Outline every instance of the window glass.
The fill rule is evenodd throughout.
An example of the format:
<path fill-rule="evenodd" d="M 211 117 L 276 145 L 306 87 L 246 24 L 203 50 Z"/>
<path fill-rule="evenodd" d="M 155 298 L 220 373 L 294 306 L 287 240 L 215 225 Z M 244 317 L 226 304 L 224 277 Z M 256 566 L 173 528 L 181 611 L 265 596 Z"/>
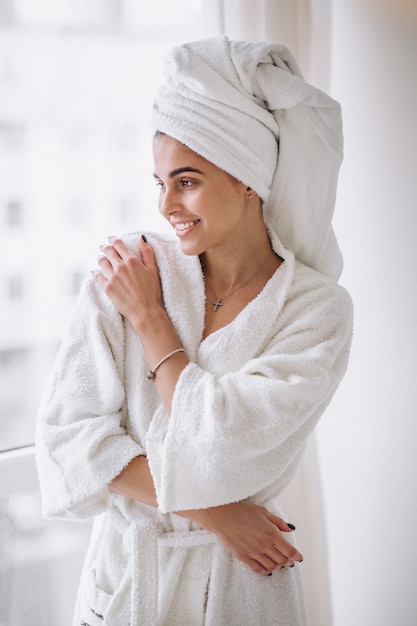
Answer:
<path fill-rule="evenodd" d="M 77 587 L 91 527 L 89 522 L 79 523 L 42 520 L 39 495 L 36 491 L 22 491 L 5 498 L 0 498 L 0 540 L 2 548 L 0 563 L 0 624 L 28 626 L 70 626 L 75 603 Z"/>
<path fill-rule="evenodd" d="M 131 0 L 0 0 L 0 260 L 0 431 L 0 449 L 9 449 L 33 442 L 37 406 L 66 322 L 73 307 L 82 279 L 95 267 L 100 245 L 108 236 L 132 231 L 167 228 L 158 214 L 152 176 L 150 116 L 152 103 L 161 72 L 163 55 L 172 45 L 204 36 L 203 0 L 154 0 L 147 2 Z"/>

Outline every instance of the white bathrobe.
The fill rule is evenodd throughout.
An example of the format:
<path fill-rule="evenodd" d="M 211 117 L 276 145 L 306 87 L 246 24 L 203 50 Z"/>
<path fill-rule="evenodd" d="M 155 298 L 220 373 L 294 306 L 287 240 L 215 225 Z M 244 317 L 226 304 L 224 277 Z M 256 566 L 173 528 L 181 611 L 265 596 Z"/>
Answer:
<path fill-rule="evenodd" d="M 181 374 L 174 393 L 171 417 L 166 414 L 153 383 L 146 378 L 147 365 L 138 336 L 92 279 L 86 280 L 41 403 L 37 436 L 37 456 L 45 516 L 72 519 L 96 517 L 79 590 L 74 625 L 107 626 L 298 626 L 306 623 L 299 570 L 302 564 L 276 571 L 270 578 L 257 575 L 230 554 L 215 536 L 172 512 L 214 506 L 249 498 L 284 516 L 278 505 L 279 495 L 294 475 L 309 436 L 336 389 L 346 369 L 351 336 L 352 310 L 349 294 L 335 282 L 298 262 L 271 232 L 273 247 L 285 260 L 261 292 L 231 323 L 202 340 L 205 305 L 204 281 L 198 258 L 184 255 L 173 238 L 157 235 L 146 235 L 156 254 L 167 312 L 191 361 Z M 155 485 L 159 508 L 154 509 L 109 490 L 108 485 L 136 455 L 147 455 Z M 138 233 L 124 239 L 137 252 Z"/>

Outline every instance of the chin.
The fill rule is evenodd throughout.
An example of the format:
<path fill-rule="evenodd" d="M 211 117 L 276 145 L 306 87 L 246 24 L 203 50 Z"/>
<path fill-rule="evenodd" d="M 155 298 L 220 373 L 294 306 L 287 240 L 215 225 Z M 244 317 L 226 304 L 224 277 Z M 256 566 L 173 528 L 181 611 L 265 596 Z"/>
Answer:
<path fill-rule="evenodd" d="M 181 252 L 188 256 L 198 256 L 202 254 L 205 250 L 203 247 L 184 242 L 183 243 L 180 239 L 179 244 L 179 245 Z"/>

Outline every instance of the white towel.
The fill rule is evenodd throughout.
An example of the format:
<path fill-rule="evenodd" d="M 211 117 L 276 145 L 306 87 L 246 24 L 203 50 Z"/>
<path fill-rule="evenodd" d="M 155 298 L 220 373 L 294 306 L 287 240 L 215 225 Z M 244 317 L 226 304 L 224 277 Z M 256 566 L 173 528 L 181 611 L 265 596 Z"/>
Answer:
<path fill-rule="evenodd" d="M 265 221 L 278 235 L 285 246 L 307 265 L 335 279 L 339 278 L 342 267 L 342 258 L 331 226 L 338 174 L 343 155 L 343 141 L 340 105 L 323 92 L 305 82 L 294 58 L 286 46 L 278 43 L 230 41 L 227 37 L 216 37 L 190 43 L 174 48 L 168 55 L 165 66 L 167 77 L 159 91 L 154 105 L 153 122 L 156 129 L 173 137 L 256 191 L 263 201 Z"/>

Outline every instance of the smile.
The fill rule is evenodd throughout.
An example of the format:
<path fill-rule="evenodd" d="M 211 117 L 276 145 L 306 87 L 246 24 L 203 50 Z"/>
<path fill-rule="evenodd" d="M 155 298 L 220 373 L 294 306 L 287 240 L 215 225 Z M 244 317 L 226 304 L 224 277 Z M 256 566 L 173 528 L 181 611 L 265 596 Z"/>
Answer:
<path fill-rule="evenodd" d="M 194 220 L 196 221 L 191 221 L 182 223 L 178 223 L 174 225 L 175 230 L 178 231 L 184 231 L 188 229 L 197 224 L 200 220 Z"/>

